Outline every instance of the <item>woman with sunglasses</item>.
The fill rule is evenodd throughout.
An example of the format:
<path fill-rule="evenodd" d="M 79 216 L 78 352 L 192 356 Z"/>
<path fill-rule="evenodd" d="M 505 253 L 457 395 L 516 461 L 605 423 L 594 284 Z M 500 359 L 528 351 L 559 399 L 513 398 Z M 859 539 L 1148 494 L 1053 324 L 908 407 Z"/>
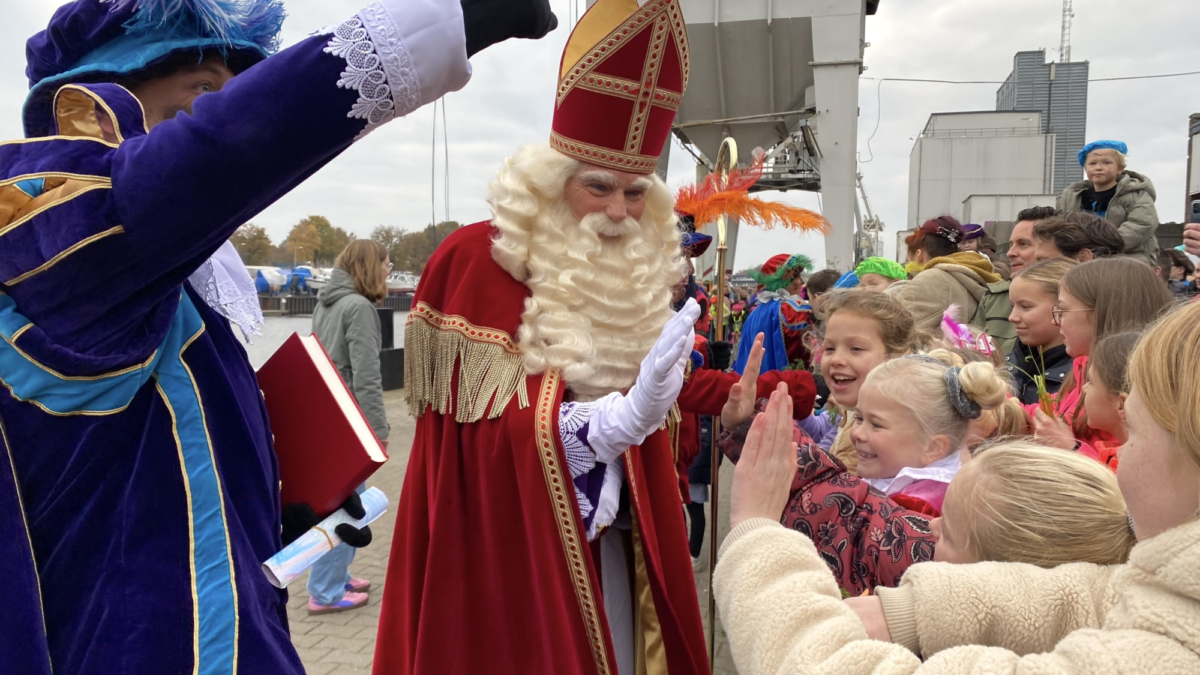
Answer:
<path fill-rule="evenodd" d="M 354 240 L 338 255 L 328 285 L 320 291 L 313 317 L 313 332 L 322 343 L 385 449 L 388 444 L 389 429 L 383 398 L 380 352 L 382 348 L 381 324 L 376 307 L 387 294 L 387 277 L 392 268 L 387 249 L 380 243 L 370 240 Z M 306 587 L 310 596 L 307 609 L 311 615 L 345 611 L 364 606 L 368 601 L 369 580 L 351 578 L 348 568 L 354 557 L 355 548 L 342 544 L 313 564 Z"/>
<path fill-rule="evenodd" d="M 1077 449 L 1096 440 L 1112 443 L 1117 440 L 1107 433 L 1088 427 L 1084 403 L 1083 387 L 1091 347 L 1105 337 L 1119 332 L 1143 330 L 1175 302 L 1152 268 L 1139 260 L 1127 257 L 1095 259 L 1073 268 L 1063 276 L 1059 284 L 1058 301 L 1051 311 L 1053 323 L 1059 327 L 1067 354 L 1073 358 L 1072 371 L 1063 382 L 1055 402 L 1054 417 L 1037 408 L 1033 413 L 1035 436 L 1044 444 L 1070 449 Z"/>

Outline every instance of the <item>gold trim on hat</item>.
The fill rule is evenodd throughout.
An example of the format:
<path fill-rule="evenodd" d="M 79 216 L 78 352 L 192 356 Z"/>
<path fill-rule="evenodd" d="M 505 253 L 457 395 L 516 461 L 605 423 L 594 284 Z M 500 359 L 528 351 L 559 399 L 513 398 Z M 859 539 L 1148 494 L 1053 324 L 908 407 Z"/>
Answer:
<path fill-rule="evenodd" d="M 566 96 L 578 85 L 581 79 L 590 74 L 611 55 L 648 28 L 660 29 L 660 18 L 665 19 L 666 27 L 674 33 L 682 70 L 682 84 L 685 91 L 689 79 L 690 65 L 689 47 L 684 19 L 677 0 L 652 0 L 644 7 L 638 8 L 635 0 L 599 0 L 580 21 L 569 39 L 563 58 L 556 107 L 561 105 Z M 619 12 L 621 18 L 613 19 Z"/>
<path fill-rule="evenodd" d="M 552 132 L 550 142 L 551 146 L 556 150 L 562 153 L 588 163 L 627 172 L 647 174 L 655 171 L 660 157 L 618 152 L 594 145 L 577 142 L 562 136 L 556 132 Z"/>

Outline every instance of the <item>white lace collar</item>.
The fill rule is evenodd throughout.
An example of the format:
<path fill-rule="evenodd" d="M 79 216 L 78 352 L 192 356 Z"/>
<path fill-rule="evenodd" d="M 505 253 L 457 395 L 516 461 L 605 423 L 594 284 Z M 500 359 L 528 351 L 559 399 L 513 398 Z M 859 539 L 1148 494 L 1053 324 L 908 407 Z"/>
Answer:
<path fill-rule="evenodd" d="M 948 484 L 961 467 L 960 453 L 956 450 L 945 457 L 923 468 L 905 467 L 893 478 L 872 478 L 863 480 L 873 487 L 887 495 L 892 495 L 921 480 L 932 480 Z"/>
<path fill-rule="evenodd" d="M 757 294 L 757 302 L 760 304 L 764 304 L 776 300 L 783 301 L 794 298 L 794 296 L 787 292 L 785 288 L 778 291 L 762 291 Z"/>
<path fill-rule="evenodd" d="M 192 274 L 189 280 L 193 288 L 207 304 L 238 327 L 249 344 L 251 335 L 260 336 L 264 321 L 255 285 L 233 244 L 228 240 Z"/>

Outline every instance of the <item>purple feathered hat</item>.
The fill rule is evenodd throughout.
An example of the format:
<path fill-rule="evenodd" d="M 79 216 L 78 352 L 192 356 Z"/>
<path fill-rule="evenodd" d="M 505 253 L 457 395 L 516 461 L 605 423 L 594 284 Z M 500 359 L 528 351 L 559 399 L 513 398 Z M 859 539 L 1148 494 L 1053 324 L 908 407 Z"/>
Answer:
<path fill-rule="evenodd" d="M 964 238 L 965 241 L 982 238 L 986 233 L 983 225 L 972 223 L 961 224 L 961 227 L 965 235 Z"/>
<path fill-rule="evenodd" d="M 198 57 L 205 49 L 219 49 L 227 54 L 236 53 L 245 65 L 260 61 L 278 49 L 280 32 L 285 14 L 281 0 L 76 0 L 58 8 L 46 29 L 29 38 L 26 46 L 28 78 L 31 90 L 26 102 L 23 117 L 27 137 L 43 136 L 52 132 L 51 108 L 55 92 L 64 85 L 77 82 L 89 82 L 136 73 L 154 65 L 181 51 L 196 50 Z"/>

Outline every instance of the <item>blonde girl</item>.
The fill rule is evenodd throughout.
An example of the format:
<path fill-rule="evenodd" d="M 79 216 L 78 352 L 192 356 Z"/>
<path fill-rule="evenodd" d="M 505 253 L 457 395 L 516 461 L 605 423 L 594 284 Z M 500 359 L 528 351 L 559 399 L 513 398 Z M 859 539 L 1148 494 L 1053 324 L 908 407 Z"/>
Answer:
<path fill-rule="evenodd" d="M 994 410 L 1004 404 L 1010 390 L 1005 373 L 986 361 L 948 367 L 936 358 L 926 355 L 900 358 L 886 362 L 871 371 L 860 391 L 850 438 L 856 453 L 858 473 L 869 484 L 909 509 L 934 516 L 940 515 L 948 484 L 962 464 L 960 452 L 967 447 L 969 423 L 980 418 L 984 410 Z"/>
<path fill-rule="evenodd" d="M 1116 442 L 1111 434 L 1091 428 L 1087 422 L 1082 385 L 1085 381 L 1088 359 L 1093 345 L 1108 335 L 1131 330 L 1142 330 L 1174 304 L 1173 297 L 1150 267 L 1131 257 L 1098 259 L 1078 265 L 1063 276 L 1060 284 L 1058 301 L 1051 313 L 1059 326 L 1067 353 L 1074 358 L 1072 371 L 1062 385 L 1055 404 L 1056 416 L 1052 418 L 1040 409 L 1032 417 L 1036 436 L 1041 443 L 1067 449 L 1077 448 L 1077 443 Z"/>
<path fill-rule="evenodd" d="M 1023 562 L 1049 568 L 1072 562 L 1087 562 L 1104 565 L 1124 563 L 1136 541 L 1128 523 L 1127 508 L 1113 473 L 1086 457 L 1022 440 L 999 442 L 978 450 L 971 461 L 965 463 L 948 488 L 941 517 L 931 520 L 931 529 L 937 539 L 934 560 L 955 563 L 971 563 L 984 561 Z"/>
<path fill-rule="evenodd" d="M 830 450 L 851 472 L 855 471 L 857 463 L 853 447 L 846 432 L 851 416 L 846 413 L 857 406 L 859 390 L 870 371 L 890 358 L 911 353 L 919 346 L 913 317 L 903 303 L 891 295 L 858 289 L 828 292 L 822 303 L 819 315 L 825 327 L 820 349 L 821 372 L 830 391 L 830 400 L 843 415 L 836 423 L 837 434 Z M 818 439 L 828 434 L 817 426 L 832 427 L 836 422 L 828 412 L 819 419 L 802 421 L 801 426 L 811 436 Z"/>
<path fill-rule="evenodd" d="M 963 459 L 964 463 L 976 447 L 990 439 L 1026 436 L 1032 433 L 1028 415 L 1018 399 L 1009 396 L 1001 405 L 992 410 L 983 410 L 980 417 L 968 423 Z M 928 355 L 934 357 L 948 366 L 963 366 L 968 363 L 980 362 L 998 365 L 992 358 L 996 355 L 989 356 L 972 349 L 954 348 L 941 348 L 928 352 Z"/>
<path fill-rule="evenodd" d="M 1039 403 L 1039 389 L 1034 378 L 1044 377 L 1045 392 L 1051 395 L 1057 393 L 1071 371 L 1072 359 L 1063 343 L 1063 337 L 1053 318 L 1053 307 L 1057 304 L 1060 279 L 1080 263 L 1068 258 L 1055 258 L 1034 264 L 1012 279 L 1009 290 L 1009 297 L 1013 308 L 1008 318 L 1015 330 L 1018 340 L 1007 357 L 1017 399 L 1023 404 L 1030 405 Z"/>
<path fill-rule="evenodd" d="M 788 418 L 771 409 L 760 427 L 770 433 L 750 434 L 734 476 L 731 515 L 733 529 L 724 542 L 714 579 L 716 597 L 735 663 L 747 672 L 755 664 L 771 664 L 771 672 L 837 673 L 847 675 L 887 672 L 903 675 L 1012 675 L 1035 672 L 1059 675 L 1118 673 L 1125 675 L 1190 675 L 1200 671 L 1195 629 L 1200 623 L 1200 460 L 1200 391 L 1192 374 L 1200 372 L 1200 302 L 1176 310 L 1155 324 L 1140 341 L 1129 364 L 1130 393 L 1125 406 L 1129 437 L 1123 448 L 1117 476 L 1137 541 L 1125 565 L 1074 564 L 1051 569 L 992 562 L 970 565 L 914 565 L 897 589 L 880 589 L 879 596 L 845 603 L 810 540 L 777 524 L 773 518 L 786 500 L 794 471 L 794 447 L 773 428 L 787 428 Z M 1047 490 L 1060 489 L 1058 482 L 1047 481 Z"/>

